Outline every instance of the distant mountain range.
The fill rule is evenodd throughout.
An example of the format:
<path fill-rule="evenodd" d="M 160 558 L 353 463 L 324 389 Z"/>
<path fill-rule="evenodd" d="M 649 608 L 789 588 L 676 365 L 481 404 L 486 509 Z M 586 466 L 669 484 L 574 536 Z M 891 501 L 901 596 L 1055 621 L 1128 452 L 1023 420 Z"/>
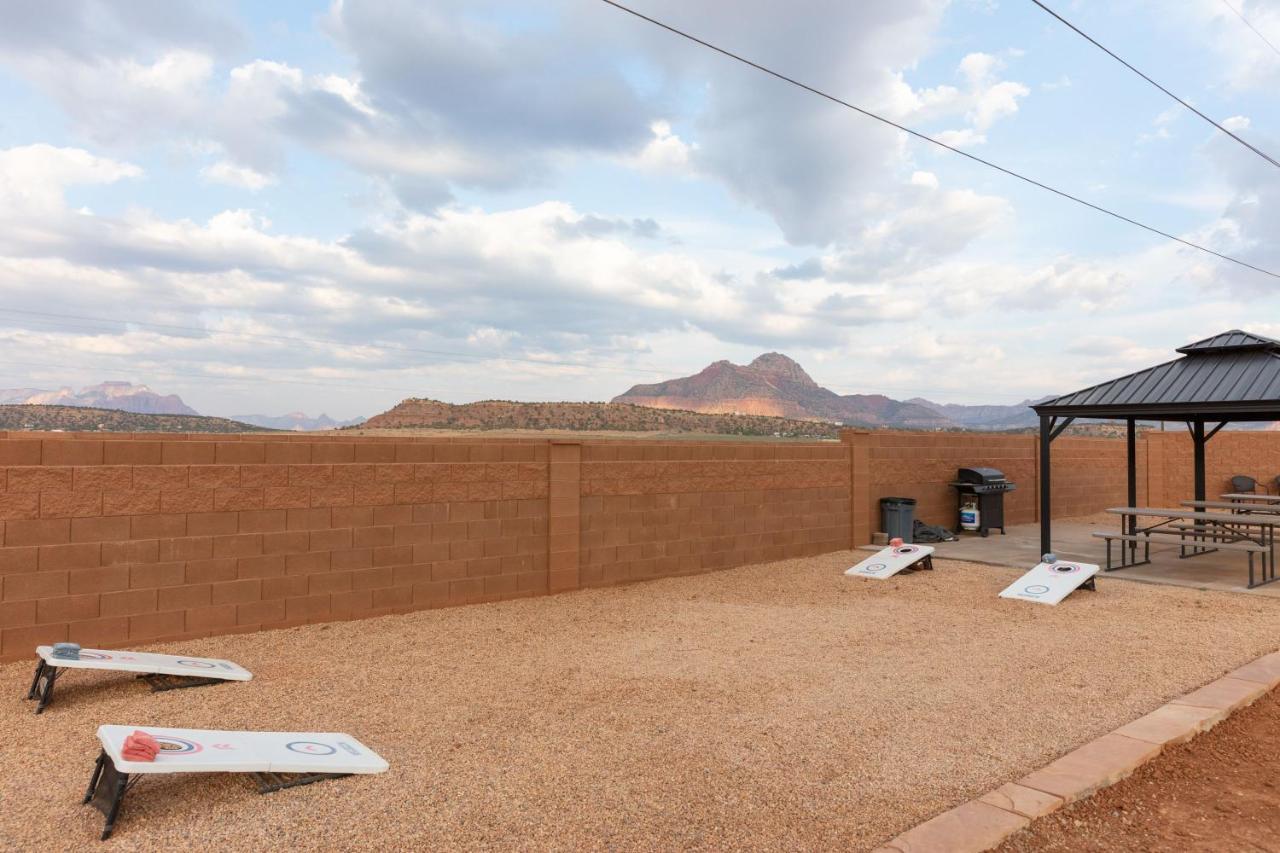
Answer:
<path fill-rule="evenodd" d="M 1034 426 L 1038 428 L 1039 422 L 1038 417 L 1030 407 L 1053 397 L 1048 396 L 1038 399 L 1027 399 L 1015 405 L 984 405 L 938 404 L 923 398 L 911 398 L 905 402 L 931 409 L 961 427 L 974 430 L 1010 430 Z"/>
<path fill-rule="evenodd" d="M 619 403 L 581 402 L 526 403 L 505 401 L 484 401 L 461 405 L 416 398 L 403 401 L 388 411 L 367 420 L 361 428 L 408 428 L 454 430 L 508 429 L 692 433 L 710 434 L 818 438 L 837 438 L 839 428 L 829 423 L 747 414 L 709 414 L 666 408 L 652 408 Z"/>
<path fill-rule="evenodd" d="M 136 385 L 128 382 L 108 381 L 75 391 L 69 387 L 50 390 L 31 388 L 0 389 L 0 404 L 85 407 L 140 414 L 158 414 L 203 417 L 175 394 L 160 395 L 145 385 Z M 363 417 L 338 422 L 324 414 L 313 418 L 301 412 L 292 412 L 285 415 L 275 416 L 256 414 L 232 416 L 232 420 L 244 426 L 253 426 L 271 429 L 302 431 L 333 429 L 362 423 Z"/>
<path fill-rule="evenodd" d="M 682 409 L 706 413 L 745 413 L 830 422 L 854 426 L 885 427 L 922 430 L 953 429 L 995 430 L 1016 429 L 1039 423 L 1028 401 L 1015 406 L 938 404 L 919 397 L 901 401 L 882 395 L 841 395 L 818 385 L 797 362 L 782 354 L 774 352 L 761 355 L 746 366 L 718 360 L 694 375 L 653 384 L 636 385 L 612 401 L 656 408 Z"/>
<path fill-rule="evenodd" d="M 355 418 L 341 421 L 335 420 L 323 413 L 316 417 L 311 417 L 302 412 L 292 412 L 281 416 L 273 416 L 257 414 L 232 415 L 233 419 L 255 425 L 273 429 L 297 431 L 330 430 L 364 423 L 364 418 Z"/>
<path fill-rule="evenodd" d="M 694 375 L 652 384 L 637 385 L 608 403 L 521 403 L 489 401 L 458 405 L 414 397 L 373 418 L 339 421 L 323 414 L 313 417 L 299 411 L 282 415 L 238 414 L 216 431 L 243 431 L 257 428 L 300 431 L 337 429 L 358 425 L 379 428 L 397 427 L 464 430 L 511 429 L 698 433 L 736 435 L 803 437 L 835 437 L 838 425 L 925 430 L 1020 430 L 1039 424 L 1028 400 L 1016 406 L 939 404 L 920 397 L 900 401 L 883 395 L 840 394 L 818 385 L 796 361 L 772 351 L 743 366 L 719 360 Z M 112 381 L 74 390 L 68 386 L 53 390 L 33 388 L 0 389 L 0 402 L 21 409 L 7 414 L 6 423 L 21 421 L 37 429 L 172 429 L 171 423 L 150 426 L 118 415 L 162 415 L 177 418 L 204 418 L 175 394 L 161 394 L 144 385 Z M 95 410 L 81 419 L 61 410 L 69 407 Z M 33 410 L 41 407 L 50 408 L 46 418 Z M 186 428 L 212 431 L 212 424 Z M 97 414 L 111 409 L 117 416 Z"/>
<path fill-rule="evenodd" d="M 69 387 L 63 387 L 53 391 L 32 388 L 0 389 L 0 403 L 11 404 L 72 406 L 92 407 L 148 414 L 199 415 L 196 411 L 188 406 L 176 395 L 160 395 L 144 385 L 136 385 L 126 382 L 104 382 L 74 391 Z"/>

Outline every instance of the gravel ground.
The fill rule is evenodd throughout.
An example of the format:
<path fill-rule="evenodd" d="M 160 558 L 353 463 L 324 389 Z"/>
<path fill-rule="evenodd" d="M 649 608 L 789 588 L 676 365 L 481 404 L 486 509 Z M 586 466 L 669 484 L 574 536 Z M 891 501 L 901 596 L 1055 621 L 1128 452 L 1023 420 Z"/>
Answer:
<path fill-rule="evenodd" d="M 97 750 L 94 728 L 100 723 L 189 727 L 349 731 L 390 760 L 391 771 L 259 796 L 246 776 L 145 777 L 126 799 L 111 849 L 174 848 L 241 850 L 468 847 L 474 849 L 868 848 L 938 812 L 997 786 L 1275 647 L 1280 607 L 1273 599 L 1101 580 L 1099 594 L 1078 593 L 1057 609 L 995 598 L 1017 571 L 941 560 L 936 571 L 877 581 L 842 576 L 855 555 L 844 553 L 564 595 L 169 645 L 160 650 L 231 658 L 256 672 L 254 681 L 150 695 L 142 683 L 108 674 L 72 673 L 59 682 L 55 703 L 39 718 L 23 700 L 32 667 L 23 663 L 0 668 L 0 849 L 72 850 L 95 844 L 102 816 L 79 803 Z"/>

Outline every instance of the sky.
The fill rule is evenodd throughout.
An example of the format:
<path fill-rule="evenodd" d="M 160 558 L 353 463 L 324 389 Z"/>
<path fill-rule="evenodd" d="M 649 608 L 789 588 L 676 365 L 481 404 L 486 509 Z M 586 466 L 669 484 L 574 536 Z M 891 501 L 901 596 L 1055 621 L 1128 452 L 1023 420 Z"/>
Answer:
<path fill-rule="evenodd" d="M 409 396 L 448 400 L 606 400 L 637 384 L 689 374 L 720 358 L 743 364 L 764 351 L 786 352 L 834 391 L 1003 405 L 1071 390 L 1170 359 L 1176 346 L 1234 327 L 1280 337 L 1280 281 L 1208 256 L 1035 189 L 671 35 L 597 0 L 347 0 L 267 3 L 184 0 L 3 0 L 0 73 L 0 387 L 57 388 L 107 380 L 143 382 L 208 414 L 325 412 L 337 418 L 374 414 Z M 1128 71 L 1026 0 L 740 0 L 734 3 L 633 0 L 634 8 L 886 117 L 1092 202 L 1264 268 L 1280 271 L 1280 172 Z M 1197 108 L 1280 160 L 1280 54 L 1244 25 L 1232 7 L 1280 46 L 1280 0 L 1056 1 L 1055 10 Z"/>

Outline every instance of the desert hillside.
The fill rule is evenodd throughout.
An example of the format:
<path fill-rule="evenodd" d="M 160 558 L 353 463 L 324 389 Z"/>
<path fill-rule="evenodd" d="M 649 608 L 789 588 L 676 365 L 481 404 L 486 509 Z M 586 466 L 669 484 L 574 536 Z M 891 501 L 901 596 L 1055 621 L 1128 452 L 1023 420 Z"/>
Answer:
<path fill-rule="evenodd" d="M 79 406 L 43 405 L 0 405 L 0 430 L 40 430 L 132 432 L 187 432 L 236 433 L 272 431 L 256 426 L 223 418 L 178 414 L 149 414 Z"/>
<path fill-rule="evenodd" d="M 651 408 L 619 403 L 579 403 L 575 402 L 525 403 L 502 401 L 485 401 L 461 405 L 417 398 L 406 400 L 386 412 L 371 418 L 360 426 L 371 429 L 406 428 L 459 430 L 553 430 L 640 432 L 683 432 L 730 435 L 830 438 L 837 437 L 838 428 L 834 424 L 755 415 L 705 414 L 689 411 Z"/>
<path fill-rule="evenodd" d="M 956 423 L 933 409 L 914 403 L 895 400 L 882 395 L 840 395 L 817 384 L 797 362 L 782 354 L 774 352 L 761 355 L 747 365 L 737 365 L 725 360 L 715 362 L 695 375 L 652 384 L 636 385 L 612 401 L 649 407 L 679 409 L 705 413 L 741 413 L 838 422 L 853 425 L 923 429 L 956 428 Z"/>

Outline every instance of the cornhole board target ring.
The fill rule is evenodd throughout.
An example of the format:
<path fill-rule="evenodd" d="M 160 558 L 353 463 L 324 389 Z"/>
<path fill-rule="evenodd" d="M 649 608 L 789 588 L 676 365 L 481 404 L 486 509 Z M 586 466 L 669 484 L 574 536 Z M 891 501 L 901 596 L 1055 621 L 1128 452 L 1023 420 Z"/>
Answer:
<path fill-rule="evenodd" d="M 88 669 L 136 673 L 138 678 L 147 681 L 153 692 L 225 683 L 229 681 L 247 681 L 252 679 L 252 673 L 231 661 L 137 652 L 82 649 L 77 660 L 54 657 L 52 646 L 38 646 L 36 650 L 38 661 L 31 685 L 26 698 L 38 700 L 35 713 L 40 714 L 51 701 L 55 682 L 67 669 Z"/>
<path fill-rule="evenodd" d="M 102 746 L 83 800 L 103 813 L 105 822 L 101 838 L 105 840 L 111 836 L 125 794 L 145 775 L 218 772 L 250 774 L 255 780 L 259 793 L 264 794 L 333 778 L 385 772 L 389 766 L 385 760 L 351 736 L 343 733 L 230 731 L 144 728 L 162 747 L 153 762 L 127 760 L 123 756 L 124 740 L 139 727 L 132 726 L 102 725 L 96 733 Z"/>
<path fill-rule="evenodd" d="M 917 569 L 933 570 L 932 557 L 935 548 L 925 545 L 908 544 L 899 546 L 892 546 L 884 548 L 845 571 L 844 575 L 875 578 L 887 578 L 903 571 L 913 571 Z"/>
<path fill-rule="evenodd" d="M 1042 562 L 1038 564 L 999 593 L 999 597 L 1017 599 L 1052 605 L 1056 605 L 1077 589 L 1096 590 L 1094 576 L 1100 571 L 1100 567 L 1093 564 L 1064 561 L 1051 564 Z"/>

